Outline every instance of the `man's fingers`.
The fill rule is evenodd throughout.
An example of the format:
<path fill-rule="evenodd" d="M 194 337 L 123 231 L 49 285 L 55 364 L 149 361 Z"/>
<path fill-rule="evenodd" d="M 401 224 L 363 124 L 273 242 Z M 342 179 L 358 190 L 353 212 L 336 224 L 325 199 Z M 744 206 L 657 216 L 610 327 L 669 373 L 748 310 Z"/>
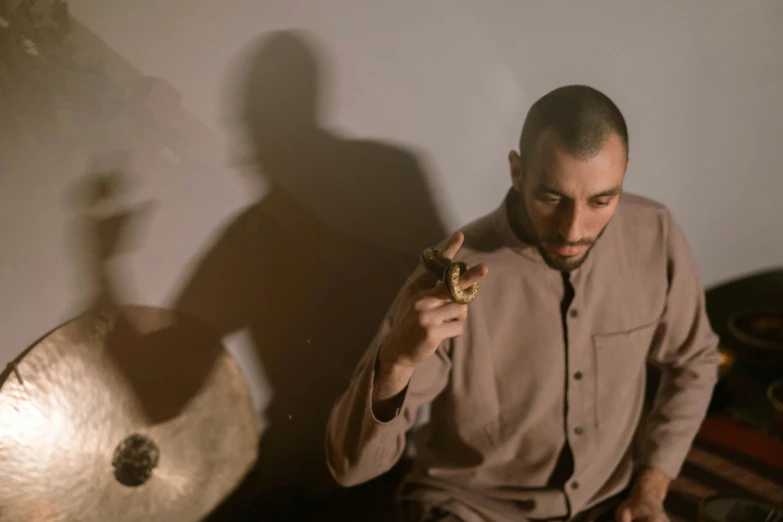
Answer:
<path fill-rule="evenodd" d="M 419 311 L 427 311 L 441 306 L 452 301 L 442 281 L 438 281 L 434 288 L 431 288 L 421 293 L 416 302 L 415 308 Z"/>
<path fill-rule="evenodd" d="M 449 322 L 444 322 L 439 326 L 435 328 L 434 333 L 438 338 L 446 339 L 460 336 L 464 331 L 465 321 L 451 321 Z"/>
<path fill-rule="evenodd" d="M 616 512 L 616 522 L 633 522 L 633 517 L 630 508 L 624 505 L 621 505 Z"/>
<path fill-rule="evenodd" d="M 472 267 L 465 272 L 460 276 L 460 285 L 463 290 L 467 289 L 474 284 L 479 282 L 488 272 L 488 268 L 484 264 L 479 264 L 473 267 Z"/>
<path fill-rule="evenodd" d="M 409 279 L 408 284 L 408 289 L 413 293 L 420 293 L 429 291 L 433 289 L 433 287 L 439 280 L 435 274 L 426 268 L 420 265 L 413 273 Z"/>
<path fill-rule="evenodd" d="M 413 293 L 421 293 L 433 291 L 432 295 L 437 296 L 445 300 L 449 298 L 448 294 L 442 284 L 438 284 L 439 280 L 436 274 L 420 264 L 410 277 L 407 285 L 409 290 Z M 471 268 L 461 275 L 460 280 L 460 285 L 464 291 L 480 280 L 488 271 L 486 265 L 480 264 Z M 440 253 L 441 257 L 448 260 L 452 260 L 460 249 L 464 241 L 464 234 L 460 231 L 453 234 L 447 241 Z"/>
<path fill-rule="evenodd" d="M 428 311 L 425 316 L 427 321 L 431 324 L 438 325 L 445 322 L 457 319 L 460 320 L 464 320 L 467 316 L 467 305 L 451 302 L 448 303 Z"/>
<path fill-rule="evenodd" d="M 453 259 L 461 247 L 463 243 L 464 239 L 464 235 L 461 231 L 457 231 L 451 236 L 444 246 L 442 250 L 441 255 L 445 258 L 450 260 Z"/>
<path fill-rule="evenodd" d="M 422 311 L 431 309 L 439 306 L 446 302 L 450 302 L 451 299 L 443 281 L 438 280 L 433 287 L 431 280 L 428 287 L 424 287 L 424 280 L 421 280 L 423 289 L 419 292 L 418 304 L 417 309 Z M 460 278 L 460 286 L 463 290 L 467 290 L 472 285 L 479 282 L 488 272 L 486 265 L 479 264 L 462 274 Z"/>

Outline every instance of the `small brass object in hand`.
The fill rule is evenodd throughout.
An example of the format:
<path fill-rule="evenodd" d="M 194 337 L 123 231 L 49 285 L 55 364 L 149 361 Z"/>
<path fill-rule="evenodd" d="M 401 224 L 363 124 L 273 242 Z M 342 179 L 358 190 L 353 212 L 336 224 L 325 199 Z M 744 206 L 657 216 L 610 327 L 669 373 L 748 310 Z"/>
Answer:
<path fill-rule="evenodd" d="M 421 261 L 424 266 L 444 282 L 446 288 L 450 298 L 457 303 L 466 304 L 471 302 L 476 298 L 478 291 L 478 283 L 475 283 L 466 289 L 462 289 L 460 282 L 460 278 L 462 274 L 469 270 L 470 266 L 463 262 L 453 262 L 443 257 L 438 249 L 432 248 L 426 248 L 421 255 Z"/>

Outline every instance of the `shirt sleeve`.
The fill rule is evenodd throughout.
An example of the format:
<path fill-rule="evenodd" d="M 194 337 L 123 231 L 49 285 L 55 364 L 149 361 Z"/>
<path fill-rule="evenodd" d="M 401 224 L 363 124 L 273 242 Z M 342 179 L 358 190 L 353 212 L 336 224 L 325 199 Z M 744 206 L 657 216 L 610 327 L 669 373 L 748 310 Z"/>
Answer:
<path fill-rule="evenodd" d="M 407 386 L 401 393 L 399 410 L 391 419 L 383 421 L 376 418 L 372 408 L 372 397 L 378 352 L 391 328 L 392 307 L 384 319 L 374 339 L 358 364 L 348 388 L 338 399 L 333 407 L 327 424 L 325 441 L 327 465 L 334 479 L 341 485 L 348 487 L 368 481 L 391 469 L 404 453 L 407 432 L 414 424 L 419 406 L 429 403 L 443 391 L 448 383 L 451 363 L 446 350 L 447 343 L 443 343 L 432 356 L 415 369 Z"/>
<path fill-rule="evenodd" d="M 646 423 L 646 437 L 641 464 L 660 470 L 671 478 L 678 476 L 695 437 L 705 417 L 717 379 L 720 360 L 717 336 L 712 329 L 706 314 L 704 291 L 696 265 L 682 231 L 668 211 L 666 219 L 668 293 L 666 307 L 651 350 L 651 362 L 661 370 L 661 377 L 656 397 Z"/>

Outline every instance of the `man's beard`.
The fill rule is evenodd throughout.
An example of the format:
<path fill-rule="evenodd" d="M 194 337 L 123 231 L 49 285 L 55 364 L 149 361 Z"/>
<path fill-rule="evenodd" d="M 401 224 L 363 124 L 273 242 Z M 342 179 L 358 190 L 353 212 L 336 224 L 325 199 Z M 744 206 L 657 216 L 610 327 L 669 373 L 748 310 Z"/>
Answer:
<path fill-rule="evenodd" d="M 583 264 L 591 252 L 596 243 L 604 233 L 608 224 L 607 222 L 595 238 L 591 239 L 586 239 L 576 242 L 568 242 L 561 238 L 556 238 L 535 241 L 542 256 L 549 267 L 562 272 L 570 272 L 577 269 Z M 584 246 L 588 247 L 584 253 L 577 257 L 565 257 L 545 250 L 545 245 L 549 245 L 557 247 Z"/>
<path fill-rule="evenodd" d="M 595 244 L 605 231 L 608 223 L 604 226 L 595 238 L 583 240 L 576 242 L 569 242 L 560 237 L 541 239 L 537 234 L 528 215 L 523 195 L 514 192 L 512 202 L 516 207 L 516 223 L 511 224 L 525 239 L 536 245 L 544 260 L 549 267 L 560 272 L 570 272 L 580 267 L 586 260 Z M 546 250 L 545 245 L 566 247 L 571 246 L 588 246 L 587 250 L 579 257 L 564 257 Z"/>
<path fill-rule="evenodd" d="M 546 251 L 540 242 L 537 245 L 540 252 L 544 260 L 549 267 L 560 272 L 570 272 L 580 267 L 587 258 L 595 243 L 593 240 L 588 249 L 582 255 L 575 257 L 566 257 Z"/>

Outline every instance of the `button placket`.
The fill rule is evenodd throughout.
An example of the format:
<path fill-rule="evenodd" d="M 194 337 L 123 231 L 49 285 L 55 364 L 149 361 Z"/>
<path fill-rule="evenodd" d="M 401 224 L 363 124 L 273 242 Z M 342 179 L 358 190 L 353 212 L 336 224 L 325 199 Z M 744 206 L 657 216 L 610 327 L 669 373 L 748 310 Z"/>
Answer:
<path fill-rule="evenodd" d="M 580 305 L 578 288 L 574 288 L 575 292 L 563 319 L 567 335 L 567 347 L 568 383 L 569 407 L 566 421 L 567 425 L 566 435 L 569 441 L 574 460 L 574 466 L 572 480 L 567 483 L 568 492 L 575 492 L 581 486 L 576 478 L 580 475 L 589 441 L 587 436 L 584 422 L 585 418 L 586 397 L 583 390 L 588 381 L 584 372 L 585 354 L 578 340 L 582 337 L 581 332 L 586 326 L 580 319 Z"/>

